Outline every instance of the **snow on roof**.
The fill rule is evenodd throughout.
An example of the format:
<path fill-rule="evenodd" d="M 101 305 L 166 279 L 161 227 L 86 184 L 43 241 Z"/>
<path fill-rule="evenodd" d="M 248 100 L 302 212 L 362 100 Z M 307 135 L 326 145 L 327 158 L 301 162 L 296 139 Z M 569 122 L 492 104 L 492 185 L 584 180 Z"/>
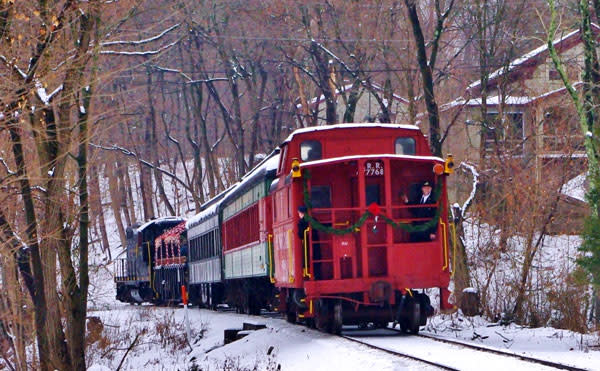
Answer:
<path fill-rule="evenodd" d="M 500 105 L 502 102 L 506 105 L 526 105 L 532 102 L 535 98 L 524 96 L 507 96 L 503 97 L 499 96 L 491 96 L 486 99 L 486 105 Z M 445 110 L 451 108 L 459 106 L 480 106 L 482 103 L 482 98 L 472 98 L 467 101 L 466 102 L 464 98 L 460 97 L 452 101 L 442 105 L 440 110 Z"/>
<path fill-rule="evenodd" d="M 562 191 L 563 194 L 576 199 L 586 202 L 585 195 L 586 191 L 585 186 L 585 182 L 587 177 L 586 173 L 583 173 L 570 180 L 563 186 Z"/>
<path fill-rule="evenodd" d="M 199 213 L 190 218 L 186 224 L 187 229 L 194 227 L 196 224 L 205 219 L 211 217 L 218 212 L 218 208 L 225 199 L 227 195 L 234 192 L 242 187 L 246 184 L 251 181 L 253 175 L 260 171 L 269 172 L 274 171 L 277 169 L 279 162 L 279 154 L 277 150 L 272 152 L 262 161 L 246 174 L 242 178 L 242 180 L 236 183 L 206 203 L 208 206 Z"/>
<path fill-rule="evenodd" d="M 328 125 L 316 126 L 298 129 L 293 132 L 284 140 L 282 144 L 285 144 L 291 141 L 295 135 L 308 133 L 311 132 L 340 129 L 359 128 L 374 128 L 378 127 L 383 128 L 402 129 L 409 130 L 420 130 L 417 126 L 413 125 L 394 124 L 374 123 L 343 123 L 345 124 Z"/>
<path fill-rule="evenodd" d="M 189 229 L 191 228 L 199 222 L 207 218 L 212 216 L 217 213 L 218 207 L 222 201 L 223 200 L 216 202 L 215 202 L 199 213 L 195 215 L 189 219 L 188 220 L 186 224 L 186 228 Z M 223 192 L 228 192 L 229 190 L 225 191 Z"/>
<path fill-rule="evenodd" d="M 504 96 L 504 105 L 525 105 L 559 94 L 565 93 L 568 90 L 564 87 L 556 89 L 534 97 L 522 96 Z M 444 104 L 440 106 L 440 110 L 444 111 L 454 107 L 465 106 L 473 107 L 474 106 L 480 106 L 482 99 L 480 98 L 473 98 L 466 101 L 462 96 L 452 101 Z M 492 96 L 487 98 L 486 103 L 488 106 L 499 105 L 501 104 L 501 97 L 497 96 Z M 576 89 L 582 86 L 582 81 L 577 81 L 571 85 Z"/>
<path fill-rule="evenodd" d="M 488 81 L 491 82 L 506 73 L 512 72 L 515 69 L 533 60 L 541 54 L 547 51 L 549 46 L 545 42 L 544 44 L 514 60 L 510 63 L 508 67 L 501 67 L 489 75 Z M 571 38 L 581 31 L 578 29 L 569 33 L 554 40 L 552 44 L 556 47 L 567 39 Z M 471 90 L 480 86 L 482 80 L 476 80 L 467 87 L 467 90 Z M 596 32 L 600 31 L 600 26 L 594 23 L 591 23 L 592 30 Z"/>
<path fill-rule="evenodd" d="M 385 158 L 407 160 L 432 161 L 445 162 L 442 158 L 435 156 L 420 156 L 410 155 L 388 154 L 374 154 L 372 155 L 358 155 L 338 157 L 305 162 L 301 163 L 299 167 L 303 168 L 333 163 L 344 161 L 348 161 L 362 159 L 380 159 Z"/>
<path fill-rule="evenodd" d="M 243 176 L 241 180 L 238 184 L 238 186 L 241 186 L 250 178 L 256 173 L 262 170 L 266 171 L 266 172 L 275 170 L 278 168 L 279 160 L 279 151 L 274 151 L 265 158 L 265 159 L 258 164 L 252 169 Z M 234 189 L 238 187 L 236 186 Z"/>
<path fill-rule="evenodd" d="M 181 217 L 173 216 L 170 216 L 166 217 L 162 217 L 150 220 L 138 227 L 137 230 L 139 232 L 143 231 L 144 229 L 153 224 L 165 221 L 181 221 L 181 222 L 185 221 L 185 219 Z"/>
<path fill-rule="evenodd" d="M 280 155 L 278 148 L 270 154 L 261 162 L 257 165 L 251 170 L 243 176 L 241 180 L 235 185 L 224 199 L 224 201 L 228 200 L 231 196 L 236 194 L 246 189 L 246 186 L 250 184 L 258 178 L 263 177 L 270 172 L 274 172 L 278 167 Z"/>
<path fill-rule="evenodd" d="M 563 88 L 556 89 L 540 95 L 532 99 L 533 100 L 543 99 L 548 97 L 559 93 L 563 93 L 567 91 L 566 87 L 561 87 Z M 582 86 L 583 82 L 582 81 L 578 81 L 572 84 L 572 87 L 576 89 Z"/>
<path fill-rule="evenodd" d="M 511 72 L 516 68 L 532 60 L 539 55 L 544 52 L 548 50 L 548 46 L 546 42 L 544 44 L 537 48 L 529 52 L 514 60 L 506 67 L 502 67 L 498 69 L 489 75 L 488 81 L 492 81 L 504 74 Z M 579 33 L 579 29 L 558 38 L 553 41 L 553 45 L 556 46 L 565 40 Z M 471 90 L 480 86 L 482 80 L 477 80 L 468 86 L 467 90 Z M 594 29 L 599 27 L 597 25 L 593 24 Z"/>

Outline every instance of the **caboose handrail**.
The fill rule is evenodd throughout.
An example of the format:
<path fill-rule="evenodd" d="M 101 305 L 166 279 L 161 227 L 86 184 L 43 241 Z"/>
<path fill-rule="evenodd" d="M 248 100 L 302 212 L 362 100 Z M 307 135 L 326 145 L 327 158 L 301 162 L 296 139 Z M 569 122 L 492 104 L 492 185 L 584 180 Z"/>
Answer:
<path fill-rule="evenodd" d="M 268 234 L 267 246 L 268 250 L 269 264 L 269 278 L 271 283 L 275 283 L 276 281 L 273 274 L 273 246 L 272 242 L 273 236 L 272 234 Z"/>
<path fill-rule="evenodd" d="M 312 276 L 309 271 L 308 256 L 308 232 L 310 231 L 310 227 L 308 227 L 303 231 L 304 235 L 303 241 L 304 249 L 304 277 L 306 277 L 311 278 Z"/>
<path fill-rule="evenodd" d="M 448 250 L 447 231 L 447 227 L 442 218 L 440 218 L 440 225 L 442 226 L 443 236 L 444 259 L 444 265 L 441 270 L 445 270 L 449 267 L 448 254 Z"/>
<path fill-rule="evenodd" d="M 456 229 L 456 225 L 453 223 L 449 223 L 450 229 L 451 229 L 453 253 L 452 260 L 453 264 L 452 268 L 451 277 L 453 277 L 455 273 L 456 269 L 456 260 L 457 242 Z"/>

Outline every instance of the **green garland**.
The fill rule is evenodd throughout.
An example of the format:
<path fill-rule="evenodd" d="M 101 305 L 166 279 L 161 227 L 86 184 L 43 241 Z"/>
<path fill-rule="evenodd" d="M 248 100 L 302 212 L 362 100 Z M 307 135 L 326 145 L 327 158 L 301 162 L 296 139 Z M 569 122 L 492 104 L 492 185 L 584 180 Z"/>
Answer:
<path fill-rule="evenodd" d="M 374 217 L 379 216 L 388 224 L 397 229 L 401 229 L 410 233 L 423 232 L 435 226 L 440 216 L 440 207 L 437 207 L 434 216 L 430 220 L 423 224 L 414 225 L 407 223 L 397 223 L 387 216 L 382 214 L 374 215 L 368 210 L 363 213 L 357 222 L 343 229 L 339 229 L 328 226 L 322 224 L 307 213 L 305 214 L 305 218 L 313 229 L 324 232 L 337 235 L 343 235 L 355 232 L 364 224 L 369 217 L 374 216 Z M 307 180 L 311 178 L 310 172 L 307 170 L 303 170 L 303 185 L 304 203 L 308 210 L 312 209 L 312 206 L 308 192 Z M 439 200 L 439 196 L 441 192 L 441 182 L 438 182 L 434 191 L 434 199 Z"/>

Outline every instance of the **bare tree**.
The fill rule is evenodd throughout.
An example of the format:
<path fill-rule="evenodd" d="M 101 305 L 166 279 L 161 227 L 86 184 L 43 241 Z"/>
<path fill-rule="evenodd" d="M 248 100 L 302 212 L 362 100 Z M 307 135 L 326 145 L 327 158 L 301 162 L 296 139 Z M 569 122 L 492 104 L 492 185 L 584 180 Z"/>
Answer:
<path fill-rule="evenodd" d="M 419 1 L 414 0 L 404 0 L 406 6 L 409 19 L 413 29 L 413 35 L 417 51 L 417 61 L 419 68 L 423 85 L 423 90 L 429 123 L 429 136 L 431 152 L 437 156 L 442 156 L 442 146 L 438 105 L 435 98 L 434 87 L 434 79 L 433 72 L 437 61 L 441 38 L 445 30 L 445 23 L 452 13 L 454 5 L 454 0 L 445 1 L 439 0 L 435 0 L 433 5 L 435 10 L 435 28 L 433 32 L 433 37 L 430 42 L 426 42 L 418 10 Z M 427 45 L 430 45 L 430 50 L 429 57 L 427 54 Z"/>

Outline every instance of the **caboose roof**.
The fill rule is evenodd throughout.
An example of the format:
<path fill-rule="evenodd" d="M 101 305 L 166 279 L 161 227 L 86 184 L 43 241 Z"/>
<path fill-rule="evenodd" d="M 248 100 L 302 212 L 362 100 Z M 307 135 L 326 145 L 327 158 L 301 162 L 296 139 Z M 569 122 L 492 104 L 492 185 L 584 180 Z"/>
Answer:
<path fill-rule="evenodd" d="M 306 168 L 320 165 L 331 164 L 348 161 L 362 159 L 381 159 L 386 158 L 404 160 L 428 161 L 445 162 L 442 158 L 435 156 L 421 156 L 409 155 L 387 154 L 376 154 L 372 155 L 361 155 L 347 156 L 332 158 L 318 160 L 300 163 L 300 168 Z"/>
<path fill-rule="evenodd" d="M 342 124 L 328 125 L 309 127 L 296 130 L 289 135 L 284 141 L 281 145 L 284 145 L 291 141 L 296 135 L 309 133 L 313 132 L 335 130 L 341 129 L 362 128 L 381 128 L 396 129 L 415 130 L 419 131 L 420 130 L 417 126 L 413 125 L 394 124 L 376 123 L 346 123 Z"/>

